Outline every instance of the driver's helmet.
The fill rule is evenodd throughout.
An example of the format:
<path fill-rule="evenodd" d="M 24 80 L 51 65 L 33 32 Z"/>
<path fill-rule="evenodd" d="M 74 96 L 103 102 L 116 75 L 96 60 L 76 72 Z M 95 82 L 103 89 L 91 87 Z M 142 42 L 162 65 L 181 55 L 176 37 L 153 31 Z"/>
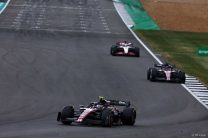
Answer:
<path fill-rule="evenodd" d="M 99 103 L 102 105 L 106 106 L 110 105 L 110 101 L 106 100 L 104 97 L 100 96 L 99 97 Z"/>
<path fill-rule="evenodd" d="M 165 67 L 168 67 L 169 65 L 167 62 L 163 64 Z"/>
<path fill-rule="evenodd" d="M 165 68 L 172 68 L 172 66 L 170 64 L 166 63 L 164 63 L 163 66 Z"/>
<path fill-rule="evenodd" d="M 106 102 L 105 98 L 101 96 L 99 96 L 99 103 L 101 104 L 105 104 Z"/>

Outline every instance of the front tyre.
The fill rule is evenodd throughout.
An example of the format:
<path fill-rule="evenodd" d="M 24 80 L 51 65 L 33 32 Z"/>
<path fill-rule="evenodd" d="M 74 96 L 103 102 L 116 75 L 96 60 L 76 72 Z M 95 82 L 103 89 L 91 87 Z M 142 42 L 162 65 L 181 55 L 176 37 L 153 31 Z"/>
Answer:
<path fill-rule="evenodd" d="M 110 50 L 110 54 L 113 56 L 117 55 L 115 54 L 116 52 L 115 53 L 116 49 L 116 46 L 112 46 Z"/>
<path fill-rule="evenodd" d="M 107 127 L 111 127 L 113 124 L 113 114 L 111 110 L 111 109 L 106 108 L 106 109 L 103 110 L 101 118 L 102 122 L 102 126 Z"/>
<path fill-rule="evenodd" d="M 68 118 L 73 118 L 74 116 L 74 110 L 73 106 L 67 106 L 65 107 L 64 107 L 62 111 L 60 116 L 61 120 L 62 123 L 66 125 L 69 125 L 73 122 L 71 121 L 65 120 Z"/>
<path fill-rule="evenodd" d="M 156 80 L 157 70 L 155 68 L 151 68 L 150 71 L 149 80 L 151 81 L 155 81 Z"/>

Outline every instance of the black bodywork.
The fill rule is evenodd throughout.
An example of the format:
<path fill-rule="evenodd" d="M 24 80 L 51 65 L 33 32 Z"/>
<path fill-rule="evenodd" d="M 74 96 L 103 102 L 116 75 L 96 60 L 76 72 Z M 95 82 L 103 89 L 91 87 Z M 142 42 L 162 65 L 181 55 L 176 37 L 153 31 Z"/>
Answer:
<path fill-rule="evenodd" d="M 147 79 L 151 81 L 167 81 L 172 82 L 185 83 L 186 77 L 184 72 L 180 70 L 175 68 L 175 65 L 171 65 L 167 63 L 163 64 L 155 64 L 154 67 L 152 67 L 148 68 L 147 73 Z"/>
<path fill-rule="evenodd" d="M 110 127 L 113 125 L 134 125 L 136 117 L 136 111 L 135 109 L 130 107 L 130 102 L 121 101 L 115 100 L 107 100 L 107 103 L 93 102 L 91 103 L 87 106 L 83 106 L 81 105 L 79 109 L 75 110 L 73 106 L 65 106 L 62 110 L 61 112 L 58 112 L 57 121 L 61 121 L 62 123 L 66 125 L 70 125 L 71 123 L 84 124 L 99 125 L 103 126 Z M 124 107 L 122 110 L 117 107 Z"/>

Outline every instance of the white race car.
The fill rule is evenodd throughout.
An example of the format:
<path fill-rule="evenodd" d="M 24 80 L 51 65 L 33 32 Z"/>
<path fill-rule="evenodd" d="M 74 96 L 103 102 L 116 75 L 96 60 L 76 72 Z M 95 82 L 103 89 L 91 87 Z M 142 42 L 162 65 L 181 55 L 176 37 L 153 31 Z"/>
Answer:
<path fill-rule="evenodd" d="M 140 49 L 137 47 L 133 45 L 133 43 L 125 41 L 121 42 L 117 42 L 116 45 L 112 45 L 110 52 L 112 56 L 117 56 L 121 55 L 122 56 L 132 56 L 139 57 L 140 55 Z"/>

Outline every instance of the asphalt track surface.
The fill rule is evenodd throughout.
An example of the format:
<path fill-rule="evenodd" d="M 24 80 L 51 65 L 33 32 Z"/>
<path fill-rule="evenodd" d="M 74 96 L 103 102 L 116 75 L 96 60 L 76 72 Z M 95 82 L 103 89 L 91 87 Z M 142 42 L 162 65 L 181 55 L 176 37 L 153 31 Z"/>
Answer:
<path fill-rule="evenodd" d="M 208 137 L 208 111 L 189 94 L 181 85 L 173 83 L 161 83 L 157 82 L 153 83 L 146 80 L 146 69 L 154 64 L 155 60 L 145 51 L 130 33 L 118 15 L 113 6 L 112 1 L 108 0 L 12 0 L 7 8 L 0 17 L 0 137 L 3 138 L 71 138 L 101 138 L 105 137 L 114 138 L 151 138 L 194 137 L 199 136 Z M 72 105 L 86 104 L 92 101 L 96 101 L 99 94 L 107 98 L 116 99 L 130 100 L 137 111 L 137 118 L 135 126 L 115 126 L 111 128 L 96 127 L 90 126 L 66 126 L 56 122 L 57 112 L 65 105 Z M 112 57 L 109 53 L 110 46 L 118 40 L 128 40 L 139 46 L 141 50 L 141 58 L 127 57 Z"/>

